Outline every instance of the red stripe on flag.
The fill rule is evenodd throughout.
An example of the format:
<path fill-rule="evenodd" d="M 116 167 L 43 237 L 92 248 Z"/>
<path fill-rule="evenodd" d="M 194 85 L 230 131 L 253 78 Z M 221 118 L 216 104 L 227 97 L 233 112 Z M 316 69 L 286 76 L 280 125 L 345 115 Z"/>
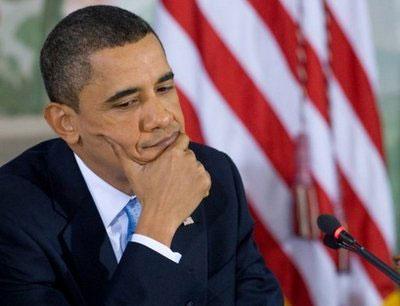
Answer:
<path fill-rule="evenodd" d="M 189 101 L 185 94 L 178 88 L 177 89 L 178 93 L 182 110 L 185 120 L 185 131 L 191 140 L 195 142 L 204 144 L 205 143 L 200 124 L 198 117 L 192 105 Z"/>
<path fill-rule="evenodd" d="M 216 86 L 226 101 L 253 136 L 285 182 L 290 186 L 293 181 L 295 171 L 293 154 L 296 148 L 279 120 L 251 79 L 217 35 L 202 14 L 194 1 L 181 1 L 177 6 L 177 2 L 164 0 L 164 5 L 170 13 L 190 36 L 198 49 L 210 78 Z"/>
<path fill-rule="evenodd" d="M 331 63 L 332 69 L 343 91 L 368 134 L 380 155 L 384 158 L 383 144 L 381 130 L 381 125 L 374 93 L 366 73 L 352 47 L 330 9 L 327 10 L 329 18 L 328 26 L 331 37 Z"/>
<path fill-rule="evenodd" d="M 296 35 L 298 27 L 282 5 L 279 0 L 247 0 L 255 9 L 262 20 L 274 36 L 284 56 L 293 75 L 300 81 L 298 70 L 299 61 L 297 52 L 298 48 L 298 39 Z M 305 68 L 307 73 L 306 90 L 309 97 L 326 121 L 329 122 L 329 105 L 327 97 L 327 87 L 325 75 L 318 57 L 308 42 L 304 40 L 304 47 L 306 59 L 306 64 Z"/>
<path fill-rule="evenodd" d="M 284 294 L 292 306 L 296 306 L 313 305 L 313 304 L 308 293 L 308 289 L 305 284 L 300 274 L 287 256 L 282 250 L 279 244 L 262 224 L 254 211 L 251 211 L 255 221 L 254 236 L 260 251 L 262 254 L 268 266 L 280 281 L 281 287 Z"/>
<path fill-rule="evenodd" d="M 392 265 L 390 253 L 386 243 L 381 233 L 366 210 L 361 201 L 353 191 L 342 171 L 340 169 L 340 181 L 345 212 L 347 219 L 349 230 L 360 243 L 369 250 L 390 266 Z M 392 283 L 386 276 L 379 272 L 374 267 L 364 260 L 362 262 L 370 278 L 371 278 L 380 294 L 384 298 L 394 291 L 395 287 Z"/>

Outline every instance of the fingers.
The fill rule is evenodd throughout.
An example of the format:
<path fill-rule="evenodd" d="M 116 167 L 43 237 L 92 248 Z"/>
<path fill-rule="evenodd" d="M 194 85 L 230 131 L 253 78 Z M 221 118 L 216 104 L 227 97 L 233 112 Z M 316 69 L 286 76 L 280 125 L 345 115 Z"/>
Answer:
<path fill-rule="evenodd" d="M 209 173 L 205 168 L 203 164 L 196 159 L 196 162 L 198 173 L 199 174 L 201 178 L 200 181 L 200 187 L 201 185 L 204 192 L 204 197 L 208 196 L 210 191 L 212 180 L 211 182 L 211 177 Z M 192 153 L 194 157 L 195 155 L 193 152 L 189 150 Z"/>
<path fill-rule="evenodd" d="M 127 158 L 127 155 L 122 148 L 123 147 L 116 142 L 110 138 L 106 136 L 104 136 L 104 138 L 106 141 L 112 148 L 114 152 L 117 156 L 120 159 Z"/>
<path fill-rule="evenodd" d="M 125 173 L 136 176 L 141 171 L 142 167 L 143 166 L 134 161 L 130 158 L 129 157 L 127 153 L 122 146 L 115 141 L 110 138 L 106 136 L 104 136 L 105 140 L 109 143 L 113 150 L 115 154 L 118 158 L 125 172 Z"/>
<path fill-rule="evenodd" d="M 189 137 L 185 134 L 180 132 L 176 140 L 168 149 L 169 150 L 176 150 L 185 151 L 188 149 L 189 143 Z"/>
<path fill-rule="evenodd" d="M 184 156 L 186 156 L 192 160 L 193 161 L 197 161 L 196 155 L 195 154 L 192 150 L 188 149 L 185 151 L 184 152 Z"/>
<path fill-rule="evenodd" d="M 212 183 L 211 178 L 209 174 L 205 169 L 204 172 L 202 174 L 201 185 L 203 192 L 203 196 L 206 197 L 208 196 L 210 192 L 211 186 Z"/>

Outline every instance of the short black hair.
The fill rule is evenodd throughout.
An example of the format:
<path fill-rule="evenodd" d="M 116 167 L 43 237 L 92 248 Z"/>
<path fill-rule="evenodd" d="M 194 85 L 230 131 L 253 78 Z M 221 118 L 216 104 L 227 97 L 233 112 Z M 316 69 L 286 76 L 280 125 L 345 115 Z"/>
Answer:
<path fill-rule="evenodd" d="M 61 20 L 49 34 L 42 48 L 40 56 L 40 67 L 46 90 L 50 101 L 66 104 L 79 112 L 79 93 L 91 78 L 91 69 L 89 57 L 92 53 L 103 49 L 116 47 L 138 41 L 150 33 L 157 36 L 151 27 L 145 20 L 131 12 L 114 6 L 97 5 L 83 8 L 73 12 Z"/>

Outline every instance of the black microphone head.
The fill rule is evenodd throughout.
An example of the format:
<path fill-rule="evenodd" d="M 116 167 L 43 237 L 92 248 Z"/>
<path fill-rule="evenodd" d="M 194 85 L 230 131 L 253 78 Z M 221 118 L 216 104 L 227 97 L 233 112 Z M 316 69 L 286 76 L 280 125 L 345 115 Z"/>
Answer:
<path fill-rule="evenodd" d="M 341 225 L 340 223 L 334 216 L 326 214 L 325 214 L 318 216 L 317 222 L 319 229 L 325 234 L 333 236 L 336 229 L 340 227 Z"/>
<path fill-rule="evenodd" d="M 333 249 L 337 249 L 341 248 L 341 246 L 338 242 L 337 239 L 333 238 L 335 237 L 331 235 L 325 235 L 323 239 L 323 241 L 324 245 L 328 246 L 328 247 Z"/>

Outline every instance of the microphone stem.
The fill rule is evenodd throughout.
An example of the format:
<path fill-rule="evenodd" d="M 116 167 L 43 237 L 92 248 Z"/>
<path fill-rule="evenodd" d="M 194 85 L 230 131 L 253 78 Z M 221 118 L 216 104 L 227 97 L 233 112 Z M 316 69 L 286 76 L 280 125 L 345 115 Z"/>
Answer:
<path fill-rule="evenodd" d="M 399 285 L 400 285 L 400 274 L 386 264 L 362 246 L 357 243 L 357 246 L 356 246 L 354 251 L 364 258 L 373 265 Z"/>

